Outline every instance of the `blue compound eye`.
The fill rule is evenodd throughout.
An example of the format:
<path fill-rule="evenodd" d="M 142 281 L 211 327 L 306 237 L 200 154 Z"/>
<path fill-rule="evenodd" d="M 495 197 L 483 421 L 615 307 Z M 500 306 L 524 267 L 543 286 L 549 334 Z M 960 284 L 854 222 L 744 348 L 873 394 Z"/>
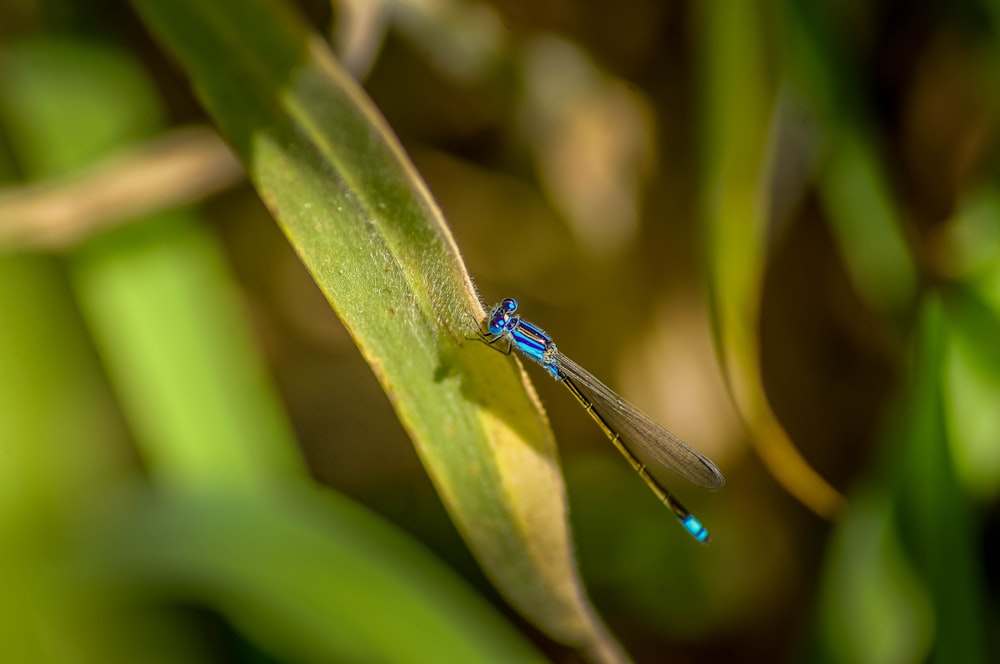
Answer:
<path fill-rule="evenodd" d="M 518 305 L 517 301 L 512 298 L 506 298 L 498 305 L 498 309 L 499 309 L 508 313 L 512 313 L 517 310 Z"/>
<path fill-rule="evenodd" d="M 499 335 L 505 330 L 509 319 L 507 314 L 502 311 L 497 311 L 491 318 L 488 325 L 490 334 Z"/>

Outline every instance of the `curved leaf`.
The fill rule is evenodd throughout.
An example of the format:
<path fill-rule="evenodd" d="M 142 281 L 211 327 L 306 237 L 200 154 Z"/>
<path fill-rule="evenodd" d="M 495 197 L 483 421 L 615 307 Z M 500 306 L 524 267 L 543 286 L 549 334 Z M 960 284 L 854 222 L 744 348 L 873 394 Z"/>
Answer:
<path fill-rule="evenodd" d="M 356 84 L 337 66 L 322 41 L 281 5 L 266 0 L 217 2 L 134 0 L 142 16 L 181 63 L 222 132 L 235 147 L 266 204 L 346 326 L 387 393 L 456 524 L 491 579 L 522 613 L 558 640 L 588 649 L 593 657 L 612 661 L 622 656 L 588 604 L 579 583 L 566 520 L 566 503 L 552 436 L 517 364 L 481 344 L 467 341 L 473 319 L 485 316 L 442 217 L 394 137 Z"/>
<path fill-rule="evenodd" d="M 710 293 L 716 342 L 732 397 L 750 430 L 755 450 L 777 481 L 807 507 L 825 518 L 833 518 L 843 507 L 843 498 L 801 456 L 772 410 L 763 386 L 759 361 L 759 310 L 770 237 L 763 190 L 766 181 L 769 126 L 777 98 L 776 89 L 767 81 L 762 23 L 751 2 L 731 6 L 706 5 L 703 9 L 707 126 L 713 128 L 705 140 L 705 183 L 702 206 L 706 224 Z"/>

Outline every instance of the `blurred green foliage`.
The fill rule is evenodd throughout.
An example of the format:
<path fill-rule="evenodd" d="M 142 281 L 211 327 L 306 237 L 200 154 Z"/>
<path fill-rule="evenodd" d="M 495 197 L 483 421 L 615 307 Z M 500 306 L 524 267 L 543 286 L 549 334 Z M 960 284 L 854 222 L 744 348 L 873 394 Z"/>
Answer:
<path fill-rule="evenodd" d="M 572 356 L 713 458 L 727 474 L 727 489 L 712 496 L 669 483 L 712 532 L 711 547 L 692 546 L 572 401 L 540 373 L 537 387 L 557 433 L 582 577 L 594 606 L 637 661 L 987 662 L 1000 658 L 1000 203 L 996 177 L 1000 4 L 986 0 L 944 4 L 766 1 L 731 6 L 644 0 L 608 3 L 355 1 L 292 7 L 332 40 L 402 141 L 442 207 L 471 273 L 488 301 L 511 294 Z M 4 661 L 520 661 L 568 657 L 550 625 L 513 601 L 528 623 L 513 615 L 475 566 L 371 372 L 248 186 L 188 209 L 161 210 L 61 251 L 44 246 L 0 250 L 0 658 Z M 0 6 L 0 228 L 27 222 L 10 214 L 13 193 L 80 172 L 112 152 L 157 135 L 168 125 L 207 121 L 195 92 L 129 4 L 31 0 Z M 411 267 L 432 293 L 446 279 L 420 261 Z M 299 256 L 323 255 L 325 245 L 288 233 Z M 230 140 L 265 109 L 228 118 Z M 221 55 L 205 64 L 223 78 L 233 63 Z M 357 200 L 371 196 L 378 183 L 354 182 Z M 238 53 L 241 35 L 235 32 L 219 53 Z M 377 308 L 380 299 L 357 297 L 356 309 Z M 498 576 L 470 541 L 491 581 Z M 340 126 L 332 109 L 323 136 Z M 192 21 L 191 44 L 207 33 Z M 385 359 L 361 341 L 364 357 Z"/>

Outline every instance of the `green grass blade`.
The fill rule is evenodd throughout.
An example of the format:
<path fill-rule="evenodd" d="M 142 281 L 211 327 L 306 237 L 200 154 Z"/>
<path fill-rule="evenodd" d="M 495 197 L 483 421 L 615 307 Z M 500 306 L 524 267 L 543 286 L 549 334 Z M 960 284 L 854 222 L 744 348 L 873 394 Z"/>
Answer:
<path fill-rule="evenodd" d="M 536 650 L 453 573 L 410 538 L 353 503 L 328 492 L 297 488 L 262 498 L 204 489 L 117 497 L 132 509 L 107 511 L 109 529 L 95 549 L 96 572 L 128 587 L 131 601 L 141 603 L 146 597 L 211 605 L 262 648 L 292 661 L 481 662 L 544 662 Z"/>
<path fill-rule="evenodd" d="M 974 504 L 959 480 L 946 420 L 949 337 L 966 322 L 954 316 L 936 295 L 923 297 L 911 345 L 911 355 L 904 386 L 882 445 L 882 460 L 875 472 L 862 480 L 865 486 L 843 521 L 837 524 L 824 575 L 821 622 L 825 648 L 835 661 L 878 661 L 989 662 L 986 581 Z"/>
<path fill-rule="evenodd" d="M 958 321 L 951 320 L 939 297 L 931 295 L 923 298 L 915 337 L 911 371 L 904 396 L 903 424 L 893 445 L 898 450 L 899 494 L 901 527 L 913 552 L 913 559 L 930 591 L 936 614 L 935 643 L 931 661 L 987 661 L 987 631 L 985 589 L 987 584 L 980 549 L 980 534 L 977 530 L 971 500 L 959 481 L 948 436 L 945 413 L 947 347 L 950 330 Z"/>
<path fill-rule="evenodd" d="M 0 567 L 2 574 L 0 661 L 51 662 L 74 658 L 112 663 L 137 661 L 205 661 L 191 654 L 191 633 L 169 632 L 169 619 L 157 623 L 166 629 L 136 637 L 141 620 L 130 620 L 126 629 L 105 611 L 114 592 L 79 573 L 77 552 L 71 543 L 86 525 L 81 515 L 98 495 L 133 477 L 137 467 L 116 407 L 70 294 L 61 262 L 48 255 L 0 255 L 0 434 L 0 486 Z M 0 60 L 0 125 L 25 176 L 39 177 L 72 171 L 105 151 L 151 130 L 160 117 L 142 73 L 117 51 L 91 43 L 40 39 L 4 45 Z"/>
<path fill-rule="evenodd" d="M 568 533 L 565 498 L 550 430 L 528 393 L 523 373 L 507 358 L 465 337 L 472 332 L 471 319 L 484 314 L 443 220 L 395 139 L 358 87 L 340 69 L 319 38 L 279 4 L 263 0 L 214 2 L 134 0 L 136 8 L 190 77 L 206 107 L 242 159 L 259 192 L 375 372 L 416 447 L 454 521 L 493 582 L 521 612 L 556 639 L 588 650 L 595 658 L 616 659 L 621 655 L 590 608 L 579 582 Z"/>
<path fill-rule="evenodd" d="M 292 432 L 239 311 L 235 288 L 215 239 L 186 211 L 172 211 L 148 218 L 87 243 L 72 256 L 71 267 L 77 294 L 137 438 L 137 443 L 157 482 L 171 485 L 228 487 L 258 492 L 282 481 L 306 476 Z"/>
<path fill-rule="evenodd" d="M 824 137 L 817 190 L 848 273 L 859 293 L 871 306 L 897 316 L 912 306 L 917 294 L 917 264 L 907 240 L 902 208 L 894 198 L 889 171 L 880 154 L 878 139 L 864 101 L 865 93 L 859 89 L 850 46 L 841 42 L 846 15 L 837 3 L 817 3 L 785 0 L 780 13 L 783 25 L 778 42 L 787 50 L 783 74 L 800 99 L 820 121 Z"/>
<path fill-rule="evenodd" d="M 759 310 L 772 230 L 764 213 L 768 208 L 762 190 L 767 178 L 767 143 L 778 92 L 768 76 L 762 15 L 751 2 L 734 6 L 709 4 L 701 8 L 705 83 L 706 127 L 710 128 L 704 138 L 705 181 L 702 204 L 705 225 L 710 291 L 715 340 L 731 395 L 751 431 L 755 450 L 777 481 L 807 507 L 825 518 L 832 518 L 843 508 L 843 498 L 802 458 L 770 407 L 760 371 Z"/>
<path fill-rule="evenodd" d="M 241 316 L 222 252 L 190 212 L 176 209 L 89 240 L 70 256 L 68 271 L 155 488 L 140 479 L 123 440 L 101 435 L 107 416 L 74 392 L 90 385 L 65 375 L 93 356 L 79 328 L 48 313 L 44 271 L 26 269 L 36 257 L 0 258 L 0 299 L 18 319 L 5 327 L 0 361 L 9 358 L 13 369 L 0 380 L 0 402 L 18 417 L 0 417 L 0 434 L 18 476 L 0 502 L 0 514 L 21 512 L 11 525 L 0 519 L 4 558 L 16 572 L 8 580 L 13 599 L 0 603 L 0 612 L 12 625 L 26 622 L 23 639 L 2 644 L 13 661 L 44 661 L 24 654 L 51 640 L 97 661 L 136 661 L 141 651 L 149 661 L 198 661 L 207 656 L 192 630 L 163 607 L 178 600 L 214 609 L 243 629 L 245 637 L 279 653 L 306 653 L 303 662 L 383 658 L 399 661 L 538 661 L 538 654 L 480 598 L 418 545 L 362 508 L 310 487 L 291 434 Z M 120 52 L 96 44 L 42 43 L 6 54 L 6 99 L 29 132 L 39 172 L 66 171 L 134 139 L 137 124 L 152 130 L 156 119 L 122 120 L 156 99 L 136 65 Z M 89 99 L 99 92 L 105 110 L 97 137 L 84 119 L 74 116 L 80 142 L 54 141 L 64 127 L 43 109 L 76 106 L 77 94 Z M 126 459 L 112 472 L 103 467 L 102 444 Z M 62 80 L 91 81 L 90 85 L 66 88 Z M 45 623 L 39 635 L 32 622 Z"/>

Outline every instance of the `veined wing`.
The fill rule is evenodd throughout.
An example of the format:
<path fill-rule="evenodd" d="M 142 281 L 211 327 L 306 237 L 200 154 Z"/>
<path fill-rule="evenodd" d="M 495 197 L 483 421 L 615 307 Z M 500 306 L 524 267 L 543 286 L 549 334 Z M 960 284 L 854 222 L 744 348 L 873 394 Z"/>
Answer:
<path fill-rule="evenodd" d="M 721 488 L 726 483 L 723 475 L 711 461 L 697 452 L 678 437 L 652 420 L 637 408 L 619 396 L 586 370 L 557 350 L 556 359 L 559 370 L 574 383 L 608 425 L 618 433 L 626 446 L 676 473 L 694 484 L 711 489 Z"/>

